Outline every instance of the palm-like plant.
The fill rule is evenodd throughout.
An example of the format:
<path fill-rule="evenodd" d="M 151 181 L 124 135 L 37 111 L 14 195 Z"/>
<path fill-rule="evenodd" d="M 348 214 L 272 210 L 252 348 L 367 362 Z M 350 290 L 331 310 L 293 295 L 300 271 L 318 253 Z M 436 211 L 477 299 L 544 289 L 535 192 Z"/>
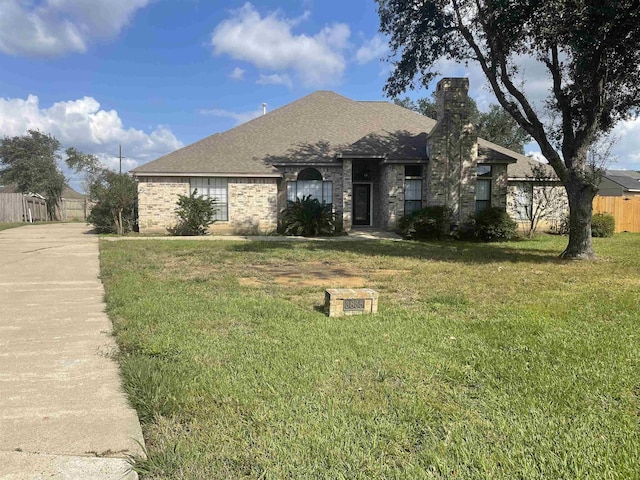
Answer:
<path fill-rule="evenodd" d="M 309 237 L 324 235 L 332 235 L 335 231 L 335 217 L 331 209 L 331 205 L 321 203 L 318 199 L 312 198 L 311 195 L 298 198 L 294 201 L 288 201 L 288 205 L 282 216 L 282 221 L 283 231 L 285 235 L 297 235 Z"/>

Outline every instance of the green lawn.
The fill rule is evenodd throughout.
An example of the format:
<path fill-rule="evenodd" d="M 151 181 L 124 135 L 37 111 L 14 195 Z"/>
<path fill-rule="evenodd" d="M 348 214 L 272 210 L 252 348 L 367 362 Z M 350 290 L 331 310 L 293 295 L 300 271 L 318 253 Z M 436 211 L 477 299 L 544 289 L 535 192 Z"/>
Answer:
<path fill-rule="evenodd" d="M 29 224 L 24 222 L 14 223 L 0 222 L 0 231 L 6 230 L 8 229 L 20 227 L 24 226 Z"/>
<path fill-rule="evenodd" d="M 114 320 L 126 387 L 143 423 L 149 458 L 135 462 L 144 479 L 312 478 L 317 479 L 421 478 L 503 479 L 640 479 L 640 235 L 622 234 L 594 241 L 600 260 L 592 263 L 558 261 L 567 238 L 551 237 L 506 244 L 355 242 L 281 243 L 277 242 L 101 241 L 102 278 L 106 285 L 108 310 Z M 320 310 L 326 288 L 362 284 L 380 291 L 379 315 L 329 319 Z"/>

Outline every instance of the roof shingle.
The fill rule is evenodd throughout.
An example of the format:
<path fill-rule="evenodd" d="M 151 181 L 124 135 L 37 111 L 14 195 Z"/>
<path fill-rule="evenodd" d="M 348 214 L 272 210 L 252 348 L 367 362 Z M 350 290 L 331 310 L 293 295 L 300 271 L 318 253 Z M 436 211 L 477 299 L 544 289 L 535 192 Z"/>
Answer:
<path fill-rule="evenodd" d="M 337 154 L 379 154 L 391 159 L 425 157 L 426 135 L 435 127 L 436 121 L 420 114 L 388 102 L 380 101 L 355 101 L 329 91 L 318 91 L 230 130 L 215 134 L 132 170 L 135 175 L 254 175 L 259 176 L 278 175 L 275 164 L 318 162 L 326 163 L 335 162 Z M 479 139 L 481 158 L 500 158 L 512 162 L 526 157 L 486 141 Z"/>

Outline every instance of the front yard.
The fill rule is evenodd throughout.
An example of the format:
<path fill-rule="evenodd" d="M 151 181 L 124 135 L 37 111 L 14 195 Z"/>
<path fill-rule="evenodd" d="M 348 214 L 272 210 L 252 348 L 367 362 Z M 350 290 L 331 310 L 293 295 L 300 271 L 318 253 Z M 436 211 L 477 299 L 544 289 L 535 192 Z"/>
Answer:
<path fill-rule="evenodd" d="M 501 479 L 640 479 L 640 235 L 620 234 L 610 239 L 595 239 L 595 247 L 602 260 L 592 263 L 558 261 L 567 238 L 554 237 L 504 244 L 357 242 L 308 242 L 137 241 L 101 242 L 102 275 L 119 345 L 126 388 L 142 420 L 149 458 L 135 462 L 144 479 L 312 478 L 317 479 L 422 478 Z M 372 287 L 380 292 L 379 315 L 328 319 L 321 311 L 325 287 Z"/>

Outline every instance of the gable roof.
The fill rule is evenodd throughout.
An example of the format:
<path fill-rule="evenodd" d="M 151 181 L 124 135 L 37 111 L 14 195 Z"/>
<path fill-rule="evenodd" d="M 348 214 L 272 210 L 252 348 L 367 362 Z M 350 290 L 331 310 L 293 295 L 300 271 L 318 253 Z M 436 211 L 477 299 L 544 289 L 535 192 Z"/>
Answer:
<path fill-rule="evenodd" d="M 640 191 L 640 172 L 629 170 L 607 170 L 604 175 L 604 177 L 613 182 L 623 187 L 627 191 Z"/>
<path fill-rule="evenodd" d="M 362 155 L 383 156 L 390 160 L 425 158 L 426 135 L 436 126 L 436 121 L 415 112 L 385 101 L 355 101 L 329 91 L 318 91 L 222 133 L 215 134 L 133 169 L 132 173 L 139 176 L 156 175 L 281 176 L 275 165 L 313 163 L 338 163 L 337 155 L 353 156 Z M 480 157 L 514 162 L 518 154 L 479 138 Z"/>
<path fill-rule="evenodd" d="M 513 164 L 508 165 L 507 170 L 509 180 L 533 180 L 532 175 L 533 177 L 534 168 L 542 166 L 543 171 L 550 179 L 559 181 L 558 177 L 553 169 L 550 165 L 538 161 L 533 158 L 520 154 L 516 154 L 517 162 Z"/>

